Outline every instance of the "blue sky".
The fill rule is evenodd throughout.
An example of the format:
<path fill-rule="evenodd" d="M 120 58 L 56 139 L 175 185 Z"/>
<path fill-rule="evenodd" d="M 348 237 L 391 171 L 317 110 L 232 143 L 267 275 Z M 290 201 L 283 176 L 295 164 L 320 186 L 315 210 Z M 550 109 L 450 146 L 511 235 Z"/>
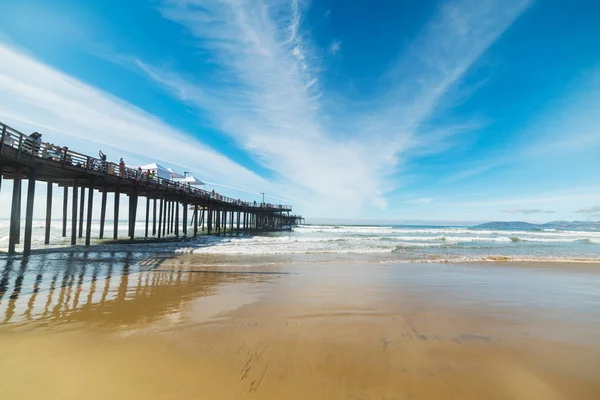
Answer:
<path fill-rule="evenodd" d="M 42 131 L 44 139 L 95 154 L 100 147 L 114 160 L 124 156 L 130 166 L 156 161 L 195 174 L 217 190 L 232 196 L 258 200 L 264 191 L 271 202 L 294 204 L 296 211 L 310 217 L 434 220 L 509 220 L 600 219 L 600 25 L 600 3 L 595 1 L 475 0 L 428 1 L 164 0 L 101 0 L 75 1 L 45 0 L 2 0 L 0 31 L 0 120 L 23 131 Z"/>

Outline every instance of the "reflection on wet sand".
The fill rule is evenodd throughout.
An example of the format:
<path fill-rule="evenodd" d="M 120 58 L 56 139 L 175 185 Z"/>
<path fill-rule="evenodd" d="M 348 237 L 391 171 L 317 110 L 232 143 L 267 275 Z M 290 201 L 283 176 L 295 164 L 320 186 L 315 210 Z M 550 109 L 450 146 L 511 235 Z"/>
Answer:
<path fill-rule="evenodd" d="M 600 319 L 597 315 L 599 271 L 537 270 L 533 268 L 447 265 L 361 265 L 298 263 L 285 267 L 286 260 L 269 266 L 259 263 L 250 265 L 192 255 L 171 259 L 122 252 L 113 254 L 71 253 L 5 260 L 0 277 L 0 377 L 5 398 L 107 399 L 112 398 L 183 399 L 193 398 L 224 399 L 254 398 L 265 399 L 591 399 L 600 398 Z"/>
<path fill-rule="evenodd" d="M 5 260 L 0 282 L 0 321 L 4 324 L 16 327 L 33 323 L 42 324 L 87 321 L 99 326 L 108 323 L 128 324 L 141 321 L 147 322 L 179 309 L 183 303 L 199 297 L 212 295 L 220 285 L 237 282 L 258 282 L 266 279 L 257 275 L 232 272 L 195 270 L 184 266 L 166 269 L 159 269 L 162 263 L 150 258 L 134 261 L 130 253 L 119 254 L 117 260 L 114 253 L 110 259 L 91 259 L 88 253 L 67 253 L 62 260 L 55 258 L 51 260 L 44 256 Z"/>

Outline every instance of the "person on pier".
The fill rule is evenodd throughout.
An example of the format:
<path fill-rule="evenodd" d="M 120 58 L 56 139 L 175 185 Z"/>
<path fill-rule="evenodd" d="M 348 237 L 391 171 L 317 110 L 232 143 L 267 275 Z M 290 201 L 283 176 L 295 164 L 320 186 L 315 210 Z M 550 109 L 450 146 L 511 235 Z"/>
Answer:
<path fill-rule="evenodd" d="M 40 148 L 41 139 L 42 135 L 38 132 L 34 132 L 28 136 L 31 138 L 32 154 L 33 156 L 37 156 Z"/>
<path fill-rule="evenodd" d="M 125 167 L 125 163 L 123 158 L 120 158 L 119 167 L 119 175 L 120 177 L 124 177 Z"/>

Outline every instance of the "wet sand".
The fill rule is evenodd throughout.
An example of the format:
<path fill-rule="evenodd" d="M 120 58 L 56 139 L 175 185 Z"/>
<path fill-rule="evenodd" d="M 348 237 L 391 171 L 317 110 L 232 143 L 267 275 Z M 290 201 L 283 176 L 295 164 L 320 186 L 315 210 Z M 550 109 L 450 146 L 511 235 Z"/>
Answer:
<path fill-rule="evenodd" d="M 188 398 L 227 399 L 251 398 L 266 399 L 600 399 L 600 267 L 571 268 L 568 264 L 544 265 L 482 264 L 399 264 L 303 263 L 302 259 L 281 258 L 279 262 L 249 263 L 195 256 L 156 260 L 75 256 L 61 260 L 16 262 L 0 271 L 0 379 L 4 398 L 100 399 L 117 398 L 177 399 Z"/>

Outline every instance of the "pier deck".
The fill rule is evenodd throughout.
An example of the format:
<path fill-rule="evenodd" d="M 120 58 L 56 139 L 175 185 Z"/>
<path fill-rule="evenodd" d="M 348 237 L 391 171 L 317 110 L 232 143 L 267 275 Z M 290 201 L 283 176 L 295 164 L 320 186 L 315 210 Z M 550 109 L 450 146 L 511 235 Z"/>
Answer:
<path fill-rule="evenodd" d="M 284 230 L 302 221 L 301 217 L 290 215 L 292 206 L 252 202 L 235 199 L 178 182 L 151 175 L 139 170 L 89 156 L 36 140 L 0 122 L 1 135 L 0 146 L 0 191 L 2 179 L 13 179 L 13 186 L 9 243 L 8 252 L 13 255 L 21 238 L 21 188 L 23 179 L 27 179 L 28 183 L 23 253 L 29 255 L 31 248 L 32 224 L 36 182 L 45 182 L 47 186 L 45 237 L 45 244 L 49 244 L 54 184 L 63 190 L 62 236 L 71 235 L 71 244 L 76 246 L 78 238 L 85 238 L 85 245 L 90 245 L 94 192 L 100 192 L 102 196 L 100 212 L 100 228 L 99 239 L 104 239 L 107 204 L 107 193 L 114 193 L 112 240 L 118 239 L 120 195 L 129 197 L 128 237 L 132 240 L 136 237 L 135 228 L 139 198 L 146 198 L 145 227 L 143 237 L 163 238 L 177 236 L 197 236 L 199 229 L 209 234 L 220 234 L 225 231 L 238 234 L 251 231 Z M 67 225 L 69 196 L 72 196 L 70 233 Z"/>

